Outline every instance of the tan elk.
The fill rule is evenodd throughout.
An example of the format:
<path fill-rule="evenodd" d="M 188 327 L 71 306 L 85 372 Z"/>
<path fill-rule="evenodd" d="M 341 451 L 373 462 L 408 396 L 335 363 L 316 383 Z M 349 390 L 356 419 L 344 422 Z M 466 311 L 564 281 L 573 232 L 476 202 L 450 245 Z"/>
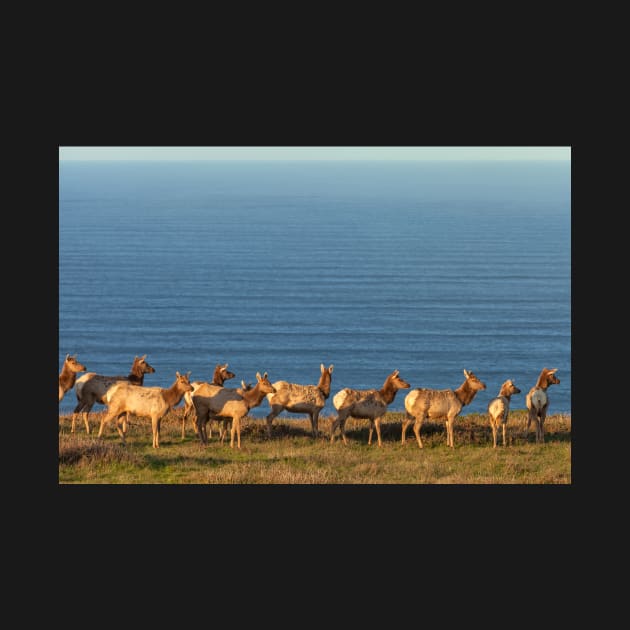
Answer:
<path fill-rule="evenodd" d="M 73 411 L 71 433 L 75 432 L 75 422 L 78 414 L 82 412 L 87 434 L 91 433 L 88 421 L 88 415 L 95 403 L 105 404 L 104 395 L 111 386 L 119 381 L 125 381 L 142 387 L 145 374 L 155 372 L 154 368 L 146 362 L 146 354 L 141 357 L 135 356 L 128 376 L 105 376 L 89 372 L 78 378 L 75 384 L 75 391 L 78 403 Z"/>
<path fill-rule="evenodd" d="M 502 428 L 502 441 L 504 448 L 506 445 L 506 430 L 509 412 L 509 408 L 512 395 L 521 393 L 520 389 L 516 387 L 512 380 L 506 380 L 501 387 L 498 396 L 492 399 L 488 404 L 487 408 L 493 436 L 493 447 L 497 448 L 497 433 L 500 425 Z"/>
<path fill-rule="evenodd" d="M 86 367 L 82 364 L 78 362 L 76 355 L 72 356 L 67 353 L 59 377 L 59 402 L 62 400 L 66 392 L 71 389 L 74 385 L 77 377 L 77 373 L 86 371 Z"/>
<path fill-rule="evenodd" d="M 192 395 L 193 404 L 195 408 L 198 433 L 202 444 L 207 444 L 206 424 L 212 418 L 221 419 L 231 422 L 231 433 L 230 447 L 233 449 L 235 434 L 237 438 L 237 446 L 240 450 L 240 422 L 247 414 L 250 409 L 260 405 L 266 394 L 276 392 L 269 379 L 266 371 L 263 376 L 256 372 L 257 382 L 253 388 L 247 391 L 232 389 L 206 383 L 202 384 Z"/>
<path fill-rule="evenodd" d="M 535 425 L 536 435 L 536 442 L 544 443 L 544 424 L 549 406 L 549 399 L 546 391 L 551 384 L 560 384 L 560 380 L 555 375 L 557 368 L 551 369 L 543 368 L 534 387 L 529 392 L 526 396 L 526 404 L 528 411 L 528 418 L 526 432 L 528 432 L 532 421 Z"/>
<path fill-rule="evenodd" d="M 399 370 L 394 370 L 385 380 L 383 386 L 380 390 L 374 389 L 360 390 L 345 388 L 339 391 L 333 398 L 333 404 L 338 413 L 337 417 L 332 426 L 330 442 L 334 442 L 336 428 L 340 428 L 343 444 L 347 444 L 345 429 L 345 424 L 348 417 L 352 417 L 360 419 L 368 419 L 370 423 L 368 445 L 371 445 L 373 432 L 376 428 L 378 446 L 382 447 L 381 434 L 381 422 L 387 410 L 388 405 L 392 403 L 398 390 L 407 389 L 411 386 L 399 376 Z"/>
<path fill-rule="evenodd" d="M 220 442 L 223 443 L 228 430 L 231 426 L 231 418 L 227 417 L 219 418 L 221 417 L 211 417 L 209 425 L 210 427 L 213 419 L 217 421 L 217 423 L 222 422 L 219 428 L 219 434 Z M 240 395 L 244 392 L 251 390 L 253 387 L 253 383 L 247 383 L 243 380 L 241 380 L 241 387 L 234 389 L 234 391 Z M 212 436 L 211 427 L 208 432 L 208 436 L 211 440 Z M 196 425 L 195 428 L 196 431 Z"/>
<path fill-rule="evenodd" d="M 146 387 L 134 385 L 127 381 L 121 381 L 115 384 L 106 392 L 105 401 L 107 412 L 102 418 L 99 430 L 98 437 L 102 436 L 104 428 L 112 419 L 116 418 L 116 427 L 124 444 L 125 441 L 126 425 L 125 420 L 121 429 L 120 423 L 123 416 L 130 413 L 140 416 L 150 417 L 151 421 L 153 440 L 152 444 L 153 448 L 159 448 L 160 426 L 162 418 L 174 407 L 179 403 L 186 392 L 193 391 L 189 380 L 190 372 L 184 375 L 177 372 L 175 382 L 169 388 L 153 387 Z"/>
<path fill-rule="evenodd" d="M 320 378 L 317 385 L 304 385 L 296 384 L 285 381 L 277 381 L 272 384 L 277 393 L 267 394 L 267 399 L 271 409 L 266 418 L 268 436 L 271 437 L 273 419 L 285 410 L 292 413 L 305 413 L 309 415 L 313 438 L 318 435 L 318 418 L 330 394 L 332 372 L 334 367 L 332 363 L 327 369 L 322 362 L 320 366 Z"/>
<path fill-rule="evenodd" d="M 192 392 L 187 392 L 184 396 L 184 409 L 182 415 L 182 431 L 181 438 L 185 439 L 185 423 L 188 416 L 194 412 L 194 407 L 192 401 L 192 395 L 196 389 L 204 382 L 200 381 L 195 381 L 190 384 L 194 387 Z M 219 386 L 223 386 L 224 382 L 235 377 L 234 373 L 228 370 L 228 363 L 224 364 L 216 364 L 211 383 Z M 197 428 L 194 416 L 192 419 L 194 432 L 197 433 Z M 212 436 L 211 429 L 210 430 L 210 437 Z"/>
<path fill-rule="evenodd" d="M 428 418 L 432 420 L 445 419 L 447 446 L 454 448 L 453 428 L 455 419 L 459 414 L 463 406 L 470 404 L 478 391 L 486 389 L 486 385 L 477 378 L 475 374 L 464 369 L 465 381 L 456 390 L 448 389 L 441 390 L 422 388 L 415 388 L 408 393 L 404 400 L 406 415 L 402 425 L 401 443 L 405 444 L 406 431 L 412 423 L 419 448 L 423 448 L 420 432 L 423 422 Z"/>

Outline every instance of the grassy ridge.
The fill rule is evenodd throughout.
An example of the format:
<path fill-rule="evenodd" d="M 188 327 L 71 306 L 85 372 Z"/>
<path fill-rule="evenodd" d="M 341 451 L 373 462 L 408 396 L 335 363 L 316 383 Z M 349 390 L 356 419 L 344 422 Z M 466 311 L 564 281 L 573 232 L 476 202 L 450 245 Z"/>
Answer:
<path fill-rule="evenodd" d="M 347 446 L 337 437 L 332 445 L 329 440 L 333 416 L 320 418 L 319 425 L 322 435 L 314 440 L 310 435 L 310 423 L 306 417 L 283 415 L 275 420 L 272 440 L 267 439 L 264 419 L 246 418 L 241 431 L 241 450 L 229 448 L 229 436 L 220 445 L 215 423 L 209 445 L 202 446 L 187 423 L 185 440 L 181 438 L 181 408 L 166 415 L 161 427 L 160 449 L 152 449 L 150 421 L 146 418 L 133 418 L 124 447 L 113 425 L 106 428 L 103 439 L 96 438 L 103 411 L 90 414 L 91 435 L 86 435 L 83 423 L 78 423 L 75 435 L 70 433 L 71 415 L 59 416 L 59 483 L 64 484 L 457 484 L 571 484 L 571 416 L 563 414 L 549 415 L 545 424 L 545 444 L 535 444 L 533 425 L 526 435 L 526 410 L 512 410 L 508 424 L 508 447 L 492 448 L 492 435 L 486 414 L 461 415 L 455 422 L 455 450 L 446 447 L 444 423 L 425 422 L 421 432 L 424 448 L 419 450 L 412 429 L 408 429 L 405 446 L 401 444 L 402 412 L 388 412 L 382 425 L 383 448 L 378 449 L 375 433 L 372 446 L 367 445 L 369 421 L 350 419 L 346 422 Z"/>

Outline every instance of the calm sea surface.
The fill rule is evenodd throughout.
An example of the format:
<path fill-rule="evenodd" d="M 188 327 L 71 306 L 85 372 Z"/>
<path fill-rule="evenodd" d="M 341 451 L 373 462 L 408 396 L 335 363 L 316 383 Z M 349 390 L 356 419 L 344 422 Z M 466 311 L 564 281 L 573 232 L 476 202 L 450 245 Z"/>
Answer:
<path fill-rule="evenodd" d="M 571 201 L 570 162 L 549 162 L 59 162 L 59 369 L 67 353 L 76 354 L 89 370 L 108 375 L 127 375 L 135 355 L 145 355 L 156 372 L 145 377 L 145 385 L 170 387 L 177 371 L 190 372 L 192 380 L 210 380 L 215 364 L 227 362 L 237 377 L 225 385 L 239 387 L 241 379 L 255 383 L 255 372 L 268 372 L 269 379 L 316 385 L 322 364 L 334 364 L 332 394 L 343 388 L 379 388 L 394 368 L 414 387 L 456 388 L 464 381 L 463 370 L 473 371 L 487 386 L 462 413 L 482 412 L 509 377 L 524 391 L 512 398 L 512 409 L 525 408 L 525 395 L 544 367 L 557 368 L 561 384 L 550 388 L 550 412 L 571 412 Z M 60 413 L 70 413 L 77 401 L 72 390 L 59 405 Z M 260 419 L 269 412 L 266 400 L 250 414 Z M 403 411 L 404 389 L 390 406 L 390 410 Z M 334 413 L 331 394 L 322 415 Z"/>

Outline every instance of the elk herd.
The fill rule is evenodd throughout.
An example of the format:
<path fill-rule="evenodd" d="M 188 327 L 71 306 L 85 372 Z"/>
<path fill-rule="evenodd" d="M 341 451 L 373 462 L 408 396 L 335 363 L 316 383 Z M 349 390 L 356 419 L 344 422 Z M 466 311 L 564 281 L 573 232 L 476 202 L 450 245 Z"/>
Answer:
<path fill-rule="evenodd" d="M 252 408 L 259 406 L 266 399 L 270 408 L 266 421 L 267 436 L 271 438 L 273 421 L 282 411 L 309 415 L 313 438 L 319 436 L 318 423 L 319 415 L 330 395 L 333 367 L 320 364 L 320 376 L 317 385 L 302 385 L 282 380 L 270 383 L 267 373 L 256 373 L 255 385 L 242 381 L 239 388 L 225 387 L 224 382 L 235 377 L 226 364 L 217 364 L 211 382 L 189 381 L 190 373 L 175 373 L 175 379 L 169 388 L 144 386 L 144 375 L 154 373 L 155 369 L 146 361 L 146 355 L 134 358 L 129 374 L 125 376 L 105 376 L 91 372 L 73 356 L 67 354 L 59 376 L 59 401 L 74 387 L 77 400 L 71 419 L 71 432 L 75 433 L 75 423 L 81 413 L 87 434 L 91 432 L 88 417 L 95 403 L 107 406 L 101 421 L 97 437 L 101 437 L 105 428 L 112 420 L 124 444 L 130 415 L 151 418 L 153 448 L 159 448 L 161 419 L 184 399 L 181 437 L 185 439 L 185 421 L 193 417 L 193 428 L 201 444 L 207 444 L 213 422 L 220 423 L 219 436 L 222 443 L 230 426 L 230 447 L 241 447 L 241 422 Z M 381 425 L 388 407 L 394 400 L 399 390 L 410 390 L 404 398 L 405 416 L 402 423 L 401 443 L 405 444 L 407 429 L 411 425 L 419 448 L 423 448 L 420 430 L 426 419 L 445 421 L 446 445 L 454 449 L 454 422 L 464 406 L 470 404 L 478 392 L 486 389 L 486 385 L 471 371 L 463 370 L 464 382 L 455 389 L 414 388 L 395 370 L 386 377 L 381 389 L 359 389 L 343 388 L 334 395 L 332 400 L 337 416 L 332 423 L 330 442 L 334 442 L 337 429 L 346 445 L 345 423 L 349 417 L 369 420 L 368 445 L 375 430 L 378 446 L 382 446 Z M 534 422 L 536 442 L 544 442 L 544 423 L 549 407 L 548 386 L 561 383 L 555 374 L 557 369 L 543 368 L 536 383 L 525 396 L 528 413 L 527 432 Z M 509 378 L 503 383 L 497 396 L 488 402 L 487 411 L 495 448 L 500 427 L 503 447 L 507 445 L 506 432 L 511 397 L 522 392 Z"/>

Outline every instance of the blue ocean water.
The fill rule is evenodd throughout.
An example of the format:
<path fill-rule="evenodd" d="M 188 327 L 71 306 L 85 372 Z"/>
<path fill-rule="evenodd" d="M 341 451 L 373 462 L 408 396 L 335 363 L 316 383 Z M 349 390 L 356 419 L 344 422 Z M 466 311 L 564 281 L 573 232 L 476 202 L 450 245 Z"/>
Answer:
<path fill-rule="evenodd" d="M 525 392 L 534 385 L 542 367 L 557 368 L 561 383 L 550 388 L 550 413 L 571 412 L 571 189 L 570 162 L 72 162 L 59 162 L 59 369 L 67 352 L 73 354 L 92 371 L 108 375 L 127 374 L 135 355 L 144 355 L 157 372 L 146 376 L 145 385 L 171 386 L 177 372 L 191 371 L 192 380 L 210 380 L 216 363 L 227 363 L 237 377 L 225 385 L 239 387 L 241 379 L 255 383 L 255 372 L 268 372 L 269 379 L 317 384 L 321 363 L 334 365 L 332 392 L 322 415 L 333 414 L 332 394 L 345 387 L 378 389 L 394 368 L 414 387 L 455 388 L 464 381 L 463 370 L 473 371 L 487 386 L 462 413 L 482 412 L 509 377 L 524 391 L 512 398 L 512 409 L 525 408 Z M 70 413 L 77 401 L 72 390 L 59 405 L 60 414 Z M 269 412 L 266 400 L 250 414 L 261 419 Z M 403 411 L 404 389 L 389 407 L 394 411 Z"/>

